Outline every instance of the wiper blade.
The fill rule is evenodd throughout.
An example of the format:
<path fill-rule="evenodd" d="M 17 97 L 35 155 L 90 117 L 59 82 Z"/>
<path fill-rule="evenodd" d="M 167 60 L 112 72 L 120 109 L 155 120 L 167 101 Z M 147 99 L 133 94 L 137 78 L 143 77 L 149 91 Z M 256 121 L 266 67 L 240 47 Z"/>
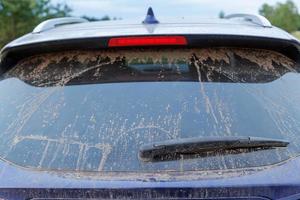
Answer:
<path fill-rule="evenodd" d="M 143 161 L 147 162 L 157 160 L 157 157 L 162 157 L 178 155 L 191 154 L 200 154 L 212 152 L 231 150 L 237 150 L 246 149 L 250 150 L 257 149 L 264 149 L 282 147 L 286 147 L 289 143 L 288 141 L 275 139 L 255 137 L 245 137 L 241 136 L 233 137 L 208 137 L 194 138 L 182 139 L 170 140 L 143 145 L 140 149 L 139 154 L 139 158 Z"/>

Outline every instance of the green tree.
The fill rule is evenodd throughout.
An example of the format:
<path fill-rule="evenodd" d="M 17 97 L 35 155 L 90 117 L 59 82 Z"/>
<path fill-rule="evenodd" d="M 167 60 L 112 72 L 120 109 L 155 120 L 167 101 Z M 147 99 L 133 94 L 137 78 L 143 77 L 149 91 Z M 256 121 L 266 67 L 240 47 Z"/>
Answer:
<path fill-rule="evenodd" d="M 61 4 L 53 5 L 50 2 L 50 0 L 0 0 L 0 48 L 7 43 L 12 40 L 26 33 L 31 32 L 34 27 L 41 22 L 47 19 L 57 17 L 64 17 L 70 15 L 71 9 L 66 5 Z"/>
<path fill-rule="evenodd" d="M 266 4 L 262 4 L 264 5 L 260 8 L 259 13 L 269 19 L 272 24 L 281 28 L 289 32 L 297 31 L 300 27 L 300 16 L 297 7 L 293 1 L 289 0 L 284 3 L 278 3 L 274 6 L 273 6 Z"/>
<path fill-rule="evenodd" d="M 219 18 L 223 19 L 224 17 L 225 19 L 225 12 L 223 10 L 219 12 Z"/>
<path fill-rule="evenodd" d="M 91 22 L 96 21 L 102 21 L 117 20 L 121 20 L 121 18 L 114 17 L 112 18 L 107 15 L 105 15 L 102 17 L 101 18 L 91 17 L 84 15 L 80 17 L 82 17 L 82 18 L 86 19 Z"/>

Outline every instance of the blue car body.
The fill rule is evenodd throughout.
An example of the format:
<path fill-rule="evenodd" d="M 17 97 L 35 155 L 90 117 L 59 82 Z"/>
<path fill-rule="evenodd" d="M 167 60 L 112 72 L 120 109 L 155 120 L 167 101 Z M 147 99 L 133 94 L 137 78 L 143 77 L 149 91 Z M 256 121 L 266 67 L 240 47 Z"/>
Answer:
<path fill-rule="evenodd" d="M 206 170 L 178 172 L 148 172 L 144 173 L 134 172 L 75 172 L 66 170 L 56 171 L 44 169 L 35 169 L 18 166 L 5 159 L 0 159 L 0 199 L 256 199 L 281 199 L 292 200 L 300 199 L 300 160 L 299 155 L 280 162 L 270 165 L 237 169 L 217 170 Z M 86 22 L 75 19 L 76 24 L 65 24 L 58 27 L 44 23 L 34 31 L 10 43 L 1 50 L 1 70 L 5 71 L 23 58 L 43 52 L 49 52 L 63 50 L 76 49 L 108 48 L 109 39 L 119 37 L 176 36 L 185 36 L 190 47 L 201 46 L 208 47 L 213 46 L 224 46 L 255 47 L 269 49 L 276 49 L 280 52 L 287 52 L 295 60 L 299 59 L 300 51 L 300 42 L 288 33 L 273 26 L 269 27 L 254 23 L 250 20 L 219 19 L 213 20 L 202 20 L 191 22 L 172 22 L 148 23 L 119 21 L 109 22 Z"/>

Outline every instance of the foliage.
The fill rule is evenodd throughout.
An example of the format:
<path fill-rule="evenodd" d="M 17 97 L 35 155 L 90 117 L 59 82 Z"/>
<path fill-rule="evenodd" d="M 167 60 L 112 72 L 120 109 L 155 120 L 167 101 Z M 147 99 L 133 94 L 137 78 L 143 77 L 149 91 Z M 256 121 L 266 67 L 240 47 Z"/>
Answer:
<path fill-rule="evenodd" d="M 298 32 L 294 32 L 293 35 L 300 40 L 300 31 L 296 31 Z"/>
<path fill-rule="evenodd" d="M 93 21 L 107 21 L 112 19 L 107 15 L 106 15 L 101 18 L 91 17 L 85 15 L 83 16 L 82 17 L 82 18 L 87 19 L 87 20 L 92 22 Z"/>
<path fill-rule="evenodd" d="M 219 14 L 219 18 L 223 19 L 224 17 L 225 19 L 225 12 L 224 11 L 220 11 Z"/>
<path fill-rule="evenodd" d="M 264 5 L 260 8 L 259 13 L 269 19 L 272 24 L 285 30 L 289 32 L 297 31 L 300 27 L 300 15 L 296 6 L 294 2 L 290 0 L 288 0 L 284 3 L 278 3 L 274 6 L 273 6 L 266 4 L 262 4 Z"/>
<path fill-rule="evenodd" d="M 50 2 L 50 0 L 0 0 L 0 47 L 1 47 L 8 42 L 26 33 L 31 31 L 36 25 L 45 20 L 50 18 L 57 17 L 62 17 L 70 15 L 71 9 L 66 5 L 61 4 L 53 5 Z"/>

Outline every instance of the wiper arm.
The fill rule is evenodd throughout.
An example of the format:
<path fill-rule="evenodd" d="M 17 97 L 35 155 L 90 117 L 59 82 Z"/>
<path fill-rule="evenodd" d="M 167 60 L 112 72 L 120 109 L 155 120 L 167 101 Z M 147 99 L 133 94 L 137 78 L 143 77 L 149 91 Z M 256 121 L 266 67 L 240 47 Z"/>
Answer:
<path fill-rule="evenodd" d="M 201 154 L 205 153 L 222 151 L 231 150 L 237 150 L 246 149 L 250 150 L 257 149 L 264 149 L 280 147 L 286 147 L 289 143 L 288 141 L 275 139 L 255 137 L 245 137 L 241 136 L 233 137 L 208 137 L 194 138 L 182 139 L 170 140 L 144 145 L 140 148 L 139 154 L 139 158 L 144 162 L 157 160 L 157 157 L 172 156 L 180 154 Z"/>

